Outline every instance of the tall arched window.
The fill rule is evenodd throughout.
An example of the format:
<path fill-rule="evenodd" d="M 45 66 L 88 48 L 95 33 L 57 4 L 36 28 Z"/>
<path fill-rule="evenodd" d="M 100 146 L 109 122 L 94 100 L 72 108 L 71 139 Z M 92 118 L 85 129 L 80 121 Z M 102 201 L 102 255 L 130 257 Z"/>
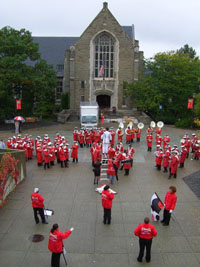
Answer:
<path fill-rule="evenodd" d="M 106 78 L 113 78 L 114 74 L 114 40 L 111 35 L 105 32 L 104 32 L 97 36 L 97 37 L 94 42 L 95 48 L 95 78 L 105 77 Z"/>

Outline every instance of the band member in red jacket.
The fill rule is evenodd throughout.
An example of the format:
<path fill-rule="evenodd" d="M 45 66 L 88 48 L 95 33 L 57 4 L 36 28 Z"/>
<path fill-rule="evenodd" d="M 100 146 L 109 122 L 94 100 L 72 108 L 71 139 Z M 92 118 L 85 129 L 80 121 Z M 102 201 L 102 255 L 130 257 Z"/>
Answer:
<path fill-rule="evenodd" d="M 140 142 L 141 135 L 142 131 L 142 129 L 137 128 L 135 132 L 136 132 L 136 136 L 137 142 Z"/>
<path fill-rule="evenodd" d="M 165 201 L 164 202 L 165 206 L 163 214 L 163 220 L 161 222 L 163 225 L 164 226 L 170 225 L 169 224 L 171 216 L 172 213 L 175 208 L 177 200 L 176 191 L 176 187 L 174 186 L 170 186 L 168 191 L 165 197 Z"/>
<path fill-rule="evenodd" d="M 48 169 L 49 167 L 50 169 L 50 163 L 49 165 L 50 159 L 50 154 L 47 148 L 43 150 L 44 152 L 44 168 L 46 171 L 46 165 Z"/>
<path fill-rule="evenodd" d="M 138 258 L 137 259 L 138 262 L 142 262 L 142 261 L 144 254 L 144 250 L 146 246 L 146 261 L 149 262 L 150 262 L 151 258 L 151 250 L 152 240 L 157 234 L 157 232 L 154 226 L 148 223 L 150 221 L 148 217 L 145 218 L 144 219 L 144 223 L 139 225 L 138 226 L 134 231 L 134 234 L 139 237 L 139 245 L 140 249 Z"/>
<path fill-rule="evenodd" d="M 178 152 L 176 151 L 172 151 L 172 156 L 170 166 L 170 171 L 168 179 L 171 179 L 172 174 L 175 179 L 177 176 L 177 170 L 179 162 Z"/>
<path fill-rule="evenodd" d="M 39 188 L 35 188 L 34 191 L 35 192 L 31 194 L 32 205 L 34 212 L 34 216 L 36 224 L 40 223 L 39 222 L 38 213 L 39 212 L 43 224 L 48 224 L 48 222 L 46 222 L 44 214 L 44 206 L 43 201 L 44 203 L 44 199 L 39 193 Z"/>
<path fill-rule="evenodd" d="M 103 192 L 102 190 L 102 205 L 104 209 L 104 218 L 103 222 L 105 225 L 107 221 L 107 224 L 110 224 L 111 222 L 111 215 L 112 201 L 114 198 L 114 194 L 109 192 L 109 185 L 107 185 L 104 188 Z"/>
<path fill-rule="evenodd" d="M 51 266 L 54 267 L 59 267 L 60 265 L 60 256 L 62 252 L 63 254 L 63 239 L 67 239 L 71 234 L 74 229 L 73 227 L 68 230 L 67 232 L 63 233 L 59 231 L 59 227 L 58 224 L 54 224 L 52 228 L 49 233 L 48 249 L 52 252 L 51 262 Z"/>
<path fill-rule="evenodd" d="M 180 164 L 179 168 L 183 168 L 184 167 L 184 163 L 186 159 L 187 155 L 187 148 L 186 150 L 185 146 L 181 146 L 181 151 L 180 160 Z"/>
<path fill-rule="evenodd" d="M 77 142 L 73 142 L 75 143 L 71 146 L 72 152 L 71 153 L 71 157 L 73 160 L 74 163 L 76 159 L 76 162 L 78 162 L 78 146 Z"/>
<path fill-rule="evenodd" d="M 152 151 L 152 147 L 153 137 L 152 133 L 151 133 L 146 136 L 147 146 L 148 149 L 146 150 L 151 152 Z"/>
<path fill-rule="evenodd" d="M 36 154 L 37 158 L 38 166 L 42 166 L 43 162 L 43 153 L 42 155 L 43 151 L 42 146 L 39 144 L 36 149 Z"/>
<path fill-rule="evenodd" d="M 170 151 L 167 149 L 164 154 L 163 161 L 163 165 L 164 171 L 162 172 L 167 172 L 167 168 L 169 167 L 169 162 L 171 155 Z"/>

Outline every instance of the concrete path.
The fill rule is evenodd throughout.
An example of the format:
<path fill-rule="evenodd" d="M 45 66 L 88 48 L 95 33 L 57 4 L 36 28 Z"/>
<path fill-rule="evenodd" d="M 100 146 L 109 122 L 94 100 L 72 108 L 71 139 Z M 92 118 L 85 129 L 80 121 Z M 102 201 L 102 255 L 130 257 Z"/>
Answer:
<path fill-rule="evenodd" d="M 20 185 L 16 191 L 11 194 L 6 204 L 0 211 L 0 267 L 43 267 L 50 266 L 50 259 L 51 255 L 47 248 L 48 240 L 48 233 L 53 223 L 58 223 L 62 232 L 73 226 L 75 230 L 71 236 L 64 242 L 67 252 L 68 266 L 83 267 L 100 267 L 165 266 L 196 267 L 200 266 L 200 201 L 183 181 L 183 177 L 199 170 L 199 161 L 192 161 L 188 158 L 184 169 L 178 171 L 177 179 L 168 180 L 167 175 L 162 172 L 158 172 L 155 168 L 154 154 L 146 152 L 146 144 L 143 133 L 142 142 L 134 145 L 136 152 L 134 160 L 134 166 L 130 173 L 129 177 L 124 176 L 124 171 L 119 172 L 119 182 L 115 182 L 113 187 L 118 193 L 113 202 L 112 217 L 111 225 L 103 225 L 103 213 L 100 196 L 94 191 L 93 178 L 89 149 L 85 148 L 80 149 L 79 163 L 70 163 L 70 168 L 62 170 L 58 164 L 46 172 L 42 167 L 38 168 L 35 159 L 27 163 L 27 177 L 24 183 Z M 133 231 L 138 224 L 142 222 L 145 216 L 150 216 L 150 198 L 155 191 L 163 199 L 170 185 L 175 185 L 177 189 L 178 203 L 169 227 L 164 227 L 159 223 L 154 223 L 159 235 L 153 241 L 151 263 L 138 263 L 136 259 L 138 254 L 138 238 L 133 235 Z M 55 210 L 55 215 L 49 219 L 49 225 L 35 224 L 32 211 L 30 197 L 34 187 L 39 187 L 41 193 L 44 197 L 46 207 Z M 61 129 L 34 129 L 33 135 L 43 134 L 48 131 L 53 137 L 58 130 L 64 134 L 72 141 L 72 135 L 63 125 Z M 163 131 L 172 137 L 172 143 L 179 144 L 180 137 L 185 131 L 166 126 Z M 39 243 L 32 243 L 27 239 L 33 234 L 41 234 L 45 236 L 45 240 Z M 66 265 L 61 257 L 61 267 Z M 5 137 L 9 133 L 4 133 Z"/>

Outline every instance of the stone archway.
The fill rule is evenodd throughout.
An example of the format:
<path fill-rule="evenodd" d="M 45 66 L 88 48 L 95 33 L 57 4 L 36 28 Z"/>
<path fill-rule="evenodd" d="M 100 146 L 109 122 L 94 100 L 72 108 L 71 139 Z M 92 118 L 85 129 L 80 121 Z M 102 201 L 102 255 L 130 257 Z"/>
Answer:
<path fill-rule="evenodd" d="M 101 109 L 104 108 L 110 108 L 111 106 L 111 97 L 108 95 L 99 95 L 96 97 L 96 101 Z"/>

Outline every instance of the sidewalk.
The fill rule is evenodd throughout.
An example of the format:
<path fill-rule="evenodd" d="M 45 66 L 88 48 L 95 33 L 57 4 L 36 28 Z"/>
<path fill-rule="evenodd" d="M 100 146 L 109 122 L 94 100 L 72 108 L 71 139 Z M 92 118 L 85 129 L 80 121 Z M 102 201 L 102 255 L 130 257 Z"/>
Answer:
<path fill-rule="evenodd" d="M 166 174 L 155 169 L 154 153 L 147 153 L 146 148 L 145 135 L 143 132 L 141 144 L 133 144 L 136 151 L 133 168 L 128 177 L 124 175 L 124 171 L 119 171 L 119 180 L 111 187 L 118 193 L 113 201 L 112 218 L 111 225 L 103 225 L 103 211 L 101 205 L 101 196 L 94 191 L 92 167 L 88 148 L 79 149 L 79 164 L 70 162 L 70 167 L 62 170 L 58 164 L 46 172 L 42 167 L 38 168 L 35 158 L 27 163 L 27 177 L 24 183 L 20 185 L 16 191 L 11 194 L 6 204 L 0 211 L 0 267 L 43 267 L 50 266 L 51 254 L 48 250 L 48 233 L 53 223 L 58 223 L 62 232 L 73 226 L 75 230 L 72 234 L 64 243 L 67 253 L 68 266 L 83 267 L 110 267 L 157 266 L 196 267 L 200 266 L 200 201 L 184 182 L 182 178 L 194 172 L 199 170 L 199 161 L 192 161 L 188 158 L 184 169 L 179 169 L 177 179 L 168 180 Z M 163 200 L 170 185 L 176 185 L 178 201 L 176 209 L 169 227 L 164 227 L 159 223 L 154 223 L 159 235 L 153 241 L 151 263 L 138 263 L 136 259 L 138 255 L 138 238 L 134 236 L 133 231 L 138 224 L 142 222 L 145 216 L 150 216 L 150 198 L 155 191 Z M 40 224 L 36 225 L 34 220 L 30 197 L 34 187 L 39 187 L 42 195 L 45 199 L 45 206 L 55 211 L 55 215 L 49 219 L 49 225 Z M 173 139 L 171 143 L 179 145 L 181 135 L 185 131 L 169 127 L 164 127 L 164 134 L 168 133 Z M 27 239 L 34 234 L 41 234 L 45 236 L 45 240 L 39 243 L 32 243 Z M 35 131 L 33 135 L 41 134 L 46 130 L 52 137 L 59 129 L 49 129 Z M 71 145 L 72 139 L 72 131 L 66 131 L 62 128 L 61 132 L 67 136 Z M 61 267 L 66 265 L 61 257 Z"/>

